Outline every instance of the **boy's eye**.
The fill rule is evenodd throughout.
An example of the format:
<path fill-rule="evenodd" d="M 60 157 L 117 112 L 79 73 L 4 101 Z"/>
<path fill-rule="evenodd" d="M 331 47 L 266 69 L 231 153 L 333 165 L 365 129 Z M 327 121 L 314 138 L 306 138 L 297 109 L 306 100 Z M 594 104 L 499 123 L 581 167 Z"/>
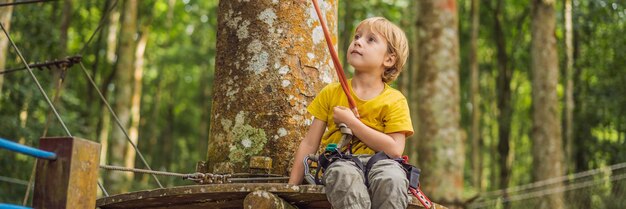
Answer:
<path fill-rule="evenodd" d="M 361 35 L 355 35 L 354 38 L 355 40 L 361 37 L 359 36 Z"/>
<path fill-rule="evenodd" d="M 375 38 L 371 37 L 370 37 L 368 41 L 370 42 L 374 42 L 377 40 Z"/>

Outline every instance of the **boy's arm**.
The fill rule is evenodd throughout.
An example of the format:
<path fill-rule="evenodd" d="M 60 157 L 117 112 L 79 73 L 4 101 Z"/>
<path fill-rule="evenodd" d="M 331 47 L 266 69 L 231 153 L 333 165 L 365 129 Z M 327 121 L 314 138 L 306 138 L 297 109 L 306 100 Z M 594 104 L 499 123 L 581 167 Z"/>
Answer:
<path fill-rule="evenodd" d="M 313 121 L 313 122 L 309 128 L 296 153 L 288 184 L 297 185 L 301 183 L 303 179 L 304 175 L 304 169 L 303 160 L 306 155 L 315 153 L 319 148 L 321 138 L 325 130 L 326 126 L 326 122 L 325 122 L 316 118 Z"/>
<path fill-rule="evenodd" d="M 404 150 L 406 137 L 405 132 L 398 132 L 386 134 L 373 129 L 366 125 L 357 118 L 354 115 L 350 110 L 345 107 L 338 106 L 334 108 L 334 118 L 336 123 L 345 123 L 352 131 L 354 135 L 369 147 L 376 151 L 384 151 L 389 157 L 398 158 L 402 156 Z"/>

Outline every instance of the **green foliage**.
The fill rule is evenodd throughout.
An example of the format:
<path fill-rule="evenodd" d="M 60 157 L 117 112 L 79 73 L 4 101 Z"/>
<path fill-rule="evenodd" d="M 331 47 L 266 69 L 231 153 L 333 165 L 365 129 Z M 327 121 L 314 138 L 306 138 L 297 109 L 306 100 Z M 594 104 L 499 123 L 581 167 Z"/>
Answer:
<path fill-rule="evenodd" d="M 216 51 L 217 17 L 217 1 L 201 1 L 197 0 L 177 1 L 170 7 L 168 0 L 139 1 L 139 35 L 149 34 L 145 57 L 138 146 L 153 169 L 185 173 L 194 172 L 196 162 L 205 159 L 208 140 L 209 120 Z M 595 0 L 574 0 L 575 64 L 575 122 L 574 134 L 575 138 L 573 159 L 566 159 L 572 170 L 582 171 L 604 165 L 626 162 L 626 117 L 626 41 L 623 37 L 626 32 L 626 3 L 622 0 L 605 1 Z M 60 29 L 63 5 L 62 1 L 18 6 L 14 8 L 11 25 L 11 35 L 29 63 L 63 58 L 76 54 L 85 47 L 83 62 L 110 102 L 114 105 L 116 85 L 110 80 L 115 76 L 114 64 L 106 59 L 108 23 L 89 45 L 85 44 L 98 25 L 105 11 L 114 1 L 73 1 L 67 45 L 61 46 Z M 532 106 L 530 65 L 531 19 L 531 4 L 527 1 L 505 0 L 503 4 L 502 20 L 509 65 L 513 72 L 511 84 L 513 110 L 510 141 L 512 166 L 510 186 L 530 183 L 532 165 L 531 148 Z M 0 136 L 34 147 L 38 146 L 38 139 L 48 126 L 48 136 L 66 135 L 27 72 L 5 74 L 0 100 Z M 478 59 L 480 71 L 481 129 L 484 190 L 499 190 L 497 152 L 498 133 L 496 80 L 498 76 L 493 13 L 497 1 L 481 1 Z M 98 141 L 104 125 L 101 119 L 107 111 L 77 65 L 67 71 L 60 98 L 55 104 L 72 135 Z M 417 48 L 414 18 L 417 14 L 414 0 L 368 0 L 364 1 L 339 1 L 339 22 L 340 57 L 345 56 L 344 42 L 349 42 L 356 24 L 367 17 L 384 16 L 404 29 L 411 42 L 410 47 Z M 459 37 L 461 45 L 461 101 L 462 127 L 468 131 L 471 124 L 469 99 L 470 81 L 468 59 L 470 28 L 470 1 L 457 1 L 459 14 Z M 28 181 L 34 162 L 32 158 L 0 150 L 0 176 Z M 0 202 L 20 204 L 25 192 L 25 186 L 0 181 Z M 557 32 L 561 71 L 565 68 L 563 9 L 562 1 L 557 1 Z M 35 74 L 50 98 L 56 91 L 53 70 L 34 70 Z M 156 185 L 149 175 L 136 175 L 130 190 L 155 188 Z M 23 66 L 12 48 L 0 56 L 7 56 L 6 69 Z M 600 188 L 590 201 L 601 202 L 613 195 L 605 188 Z M 159 177 L 168 186 L 190 184 L 180 179 Z M 466 162 L 465 179 L 469 183 L 472 174 L 470 165 Z M 564 80 L 562 75 L 559 96 L 563 96 Z M 420 60 L 409 60 L 407 65 L 416 65 Z M 416 81 L 409 81 L 408 88 L 414 88 Z M 400 76 L 413 77 L 410 70 Z M 117 1 L 117 10 L 121 11 L 122 3 Z M 115 123 L 109 123 L 110 129 L 117 128 Z M 466 183 L 468 191 L 476 190 Z M 143 168 L 138 160 L 136 166 Z M 467 140 L 468 152 L 471 143 Z M 61 54 L 65 46 L 66 54 Z"/>

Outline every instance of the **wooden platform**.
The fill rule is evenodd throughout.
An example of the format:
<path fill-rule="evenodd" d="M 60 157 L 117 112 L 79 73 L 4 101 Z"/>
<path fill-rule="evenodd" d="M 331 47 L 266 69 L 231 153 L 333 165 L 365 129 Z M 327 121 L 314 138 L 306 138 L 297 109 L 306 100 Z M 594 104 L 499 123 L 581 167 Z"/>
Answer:
<path fill-rule="evenodd" d="M 98 199 L 96 204 L 100 209 L 144 208 L 157 209 L 161 208 L 176 209 L 194 209 L 217 208 L 243 208 L 244 200 L 249 193 L 259 190 L 267 191 L 277 195 L 291 204 L 303 209 L 307 208 L 312 209 L 331 208 L 329 203 L 326 198 L 323 186 L 307 185 L 295 186 L 279 183 L 241 183 L 239 184 L 226 184 L 196 185 L 141 191 L 123 194 L 115 195 L 109 197 Z M 414 198 L 412 202 L 408 208 L 413 209 L 423 208 L 419 202 Z M 436 205 L 438 209 L 443 208 L 441 205 Z"/>

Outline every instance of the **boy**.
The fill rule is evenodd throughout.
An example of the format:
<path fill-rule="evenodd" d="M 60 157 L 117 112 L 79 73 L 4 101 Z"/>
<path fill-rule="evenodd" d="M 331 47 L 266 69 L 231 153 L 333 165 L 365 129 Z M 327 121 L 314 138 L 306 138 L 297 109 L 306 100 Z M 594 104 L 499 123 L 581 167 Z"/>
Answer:
<path fill-rule="evenodd" d="M 348 101 L 339 83 L 330 84 L 323 88 L 307 109 L 315 118 L 297 151 L 290 177 L 289 184 L 299 184 L 303 181 L 304 170 L 302 162 L 305 156 L 316 152 L 330 143 L 338 143 L 342 135 L 336 124 L 345 123 L 359 141 L 350 145 L 351 151 L 365 165 L 372 155 L 378 152 L 383 152 L 391 158 L 400 158 L 403 152 L 406 138 L 413 134 L 408 105 L 404 95 L 387 85 L 394 80 L 402 70 L 408 56 L 408 49 L 406 36 L 400 28 L 382 17 L 373 17 L 362 21 L 356 28 L 354 39 L 350 45 L 347 54 L 348 63 L 355 68 L 354 77 L 347 82 L 355 101 L 361 118 L 357 118 L 347 107 Z M 354 161 L 341 159 L 334 162 L 325 170 L 322 180 L 326 188 L 327 197 L 334 208 L 407 208 L 409 198 L 407 191 L 409 183 L 404 170 L 399 163 L 391 159 L 385 159 L 376 162 L 366 176 Z M 364 182 L 367 177 L 368 185 Z"/>

